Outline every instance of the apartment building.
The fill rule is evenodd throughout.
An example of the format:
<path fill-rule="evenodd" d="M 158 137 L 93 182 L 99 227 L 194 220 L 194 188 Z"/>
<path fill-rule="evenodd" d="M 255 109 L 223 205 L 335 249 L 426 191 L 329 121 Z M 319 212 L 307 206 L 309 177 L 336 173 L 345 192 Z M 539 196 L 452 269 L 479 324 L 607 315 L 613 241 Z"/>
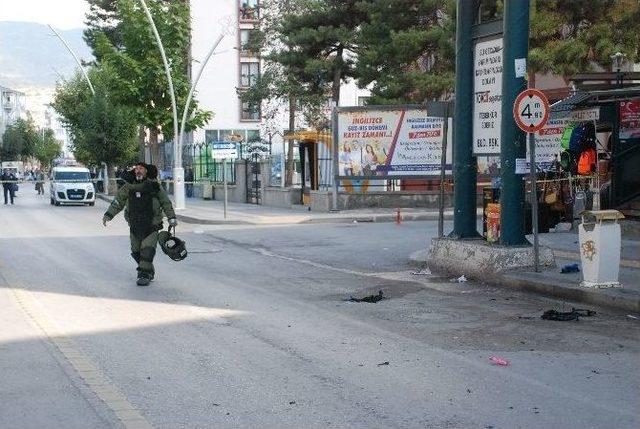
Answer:
<path fill-rule="evenodd" d="M 12 124 L 18 119 L 22 117 L 25 113 L 25 94 L 19 91 L 14 90 L 1 86 L 0 87 L 0 139 L 8 126 Z"/>
<path fill-rule="evenodd" d="M 193 141 L 197 143 L 228 140 L 231 135 L 240 136 L 246 143 L 261 139 L 272 142 L 273 152 L 283 151 L 281 133 L 288 128 L 288 112 L 285 106 L 279 106 L 277 115 L 266 123 L 262 109 L 266 107 L 266 102 L 261 106 L 253 106 L 240 101 L 238 93 L 249 88 L 260 75 L 262 64 L 258 53 L 250 51 L 247 46 L 251 32 L 258 26 L 261 12 L 260 0 L 191 0 L 192 32 L 192 72 L 194 77 L 200 67 L 202 61 L 221 32 L 227 33 L 207 65 L 197 86 L 197 98 L 202 109 L 213 111 L 214 116 L 205 127 L 194 132 Z M 341 92 L 341 105 L 362 105 L 369 95 L 369 91 L 357 88 L 355 82 L 342 85 Z"/>

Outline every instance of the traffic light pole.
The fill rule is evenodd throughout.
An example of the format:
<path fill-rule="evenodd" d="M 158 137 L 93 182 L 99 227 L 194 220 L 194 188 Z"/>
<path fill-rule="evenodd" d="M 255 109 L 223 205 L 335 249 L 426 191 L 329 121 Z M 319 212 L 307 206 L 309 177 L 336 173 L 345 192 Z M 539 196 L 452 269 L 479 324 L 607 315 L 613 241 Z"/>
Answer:
<path fill-rule="evenodd" d="M 526 134 L 518 128 L 513 117 L 513 107 L 515 100 L 519 93 L 526 89 L 526 68 L 516 67 L 516 63 L 521 64 L 526 62 L 528 51 L 529 27 L 529 0 L 506 0 L 504 4 L 504 43 L 502 89 L 501 154 L 501 193 L 500 197 L 501 213 L 500 224 L 501 222 L 500 240 L 501 244 L 510 246 L 527 244 L 524 232 L 524 185 L 523 176 L 516 174 L 516 159 L 526 157 Z"/>

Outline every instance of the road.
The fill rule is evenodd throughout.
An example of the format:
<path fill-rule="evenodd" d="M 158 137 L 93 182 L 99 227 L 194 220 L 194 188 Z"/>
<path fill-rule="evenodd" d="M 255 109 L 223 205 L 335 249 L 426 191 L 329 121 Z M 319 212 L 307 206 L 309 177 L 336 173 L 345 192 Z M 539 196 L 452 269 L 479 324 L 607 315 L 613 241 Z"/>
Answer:
<path fill-rule="evenodd" d="M 55 207 L 23 188 L 15 206 L 0 206 L 0 379 L 0 428 L 460 428 L 639 428 L 637 406 L 640 399 L 640 320 L 596 307 L 597 316 L 570 323 L 540 320 L 543 310 L 569 308 L 571 304 L 482 284 L 450 282 L 447 278 L 414 274 L 406 264 L 408 255 L 421 247 L 436 230 L 436 223 L 288 225 L 274 227 L 179 225 L 191 253 L 185 261 L 173 262 L 159 252 L 156 262 L 157 278 L 149 288 L 135 287 L 135 269 L 128 250 L 128 229 L 120 215 L 104 229 L 99 221 L 107 204 L 99 200 L 94 207 Z M 350 302 L 345 299 L 375 294 L 381 289 L 387 298 L 375 304 Z M 498 366 L 489 361 L 490 355 L 509 359 L 510 366 Z"/>

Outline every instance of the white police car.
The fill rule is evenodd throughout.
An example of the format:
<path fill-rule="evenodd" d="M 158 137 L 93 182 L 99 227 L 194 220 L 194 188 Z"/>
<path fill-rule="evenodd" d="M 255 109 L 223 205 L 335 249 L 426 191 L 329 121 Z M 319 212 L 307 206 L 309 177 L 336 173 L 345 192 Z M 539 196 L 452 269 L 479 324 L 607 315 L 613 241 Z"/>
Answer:
<path fill-rule="evenodd" d="M 95 188 L 92 182 L 89 170 L 83 167 L 64 167 L 61 166 L 53 168 L 51 177 L 50 194 L 50 204 L 58 206 L 62 204 L 84 204 L 92 206 L 95 204 Z"/>

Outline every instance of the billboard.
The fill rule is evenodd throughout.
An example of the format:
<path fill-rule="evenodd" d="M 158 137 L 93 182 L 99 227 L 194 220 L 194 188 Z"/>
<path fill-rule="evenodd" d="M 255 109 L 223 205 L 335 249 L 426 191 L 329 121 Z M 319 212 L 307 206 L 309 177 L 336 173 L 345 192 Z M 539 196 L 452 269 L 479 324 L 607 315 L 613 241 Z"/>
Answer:
<path fill-rule="evenodd" d="M 473 121 L 473 154 L 499 154 L 501 141 L 502 87 L 502 76 L 503 38 L 479 42 L 475 45 L 474 56 L 474 88 Z"/>
<path fill-rule="evenodd" d="M 440 174 L 444 128 L 444 117 L 431 115 L 425 106 L 368 106 L 368 107 L 338 108 L 335 133 L 337 145 L 337 176 L 348 178 L 377 178 L 435 176 Z M 448 131 L 447 170 L 451 169 L 451 121 L 449 121 Z"/>
<path fill-rule="evenodd" d="M 640 139 L 640 98 L 619 102 L 619 115 L 620 119 L 619 138 L 621 140 Z"/>

